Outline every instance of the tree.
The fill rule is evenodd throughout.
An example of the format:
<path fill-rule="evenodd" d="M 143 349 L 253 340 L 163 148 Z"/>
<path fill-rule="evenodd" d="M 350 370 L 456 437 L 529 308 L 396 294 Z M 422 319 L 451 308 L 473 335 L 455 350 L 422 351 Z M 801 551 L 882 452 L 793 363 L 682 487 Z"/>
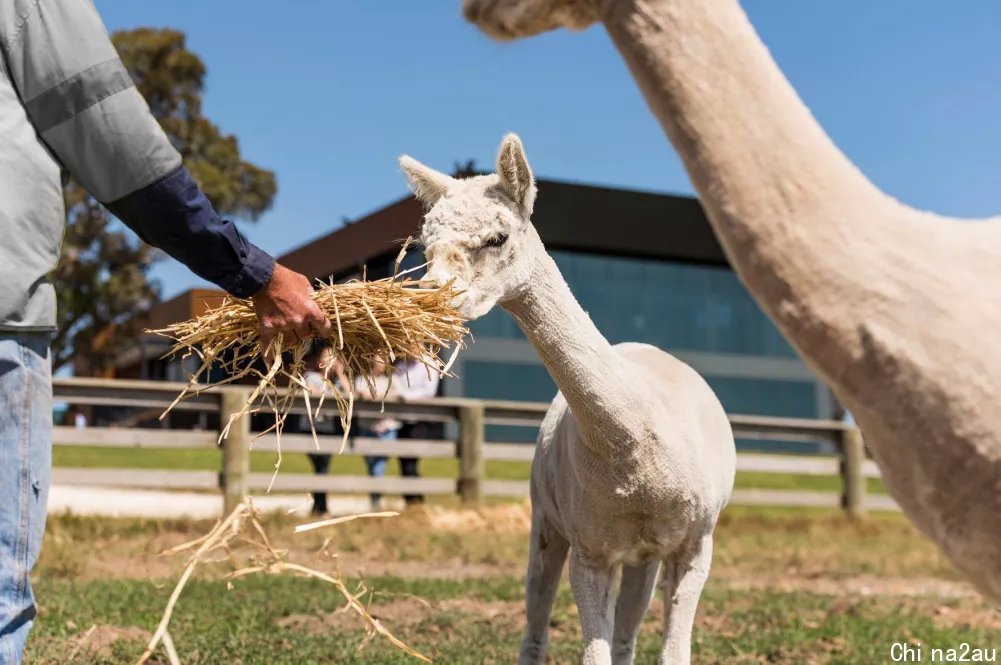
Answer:
<path fill-rule="evenodd" d="M 475 163 L 475 159 L 469 159 L 464 162 L 455 161 L 453 164 L 453 171 L 451 175 L 454 177 L 462 178 L 485 174 L 484 172 L 478 169 Z"/>
<path fill-rule="evenodd" d="M 52 276 L 58 297 L 58 331 L 53 343 L 53 366 L 56 370 L 78 355 L 97 374 L 109 368 L 112 362 L 134 338 L 135 330 L 122 324 L 152 306 L 159 298 L 159 285 L 149 280 L 148 271 L 160 254 L 144 244 L 112 218 L 108 212 L 72 179 L 64 189 L 67 223 L 61 258 Z M 274 174 L 242 159 L 236 137 L 223 134 L 218 127 L 201 113 L 205 65 L 197 55 L 186 48 L 184 34 L 171 29 L 142 29 L 116 32 L 112 38 L 122 60 L 167 135 L 182 156 L 185 164 L 219 213 L 256 221 L 272 204 L 277 188 Z"/>

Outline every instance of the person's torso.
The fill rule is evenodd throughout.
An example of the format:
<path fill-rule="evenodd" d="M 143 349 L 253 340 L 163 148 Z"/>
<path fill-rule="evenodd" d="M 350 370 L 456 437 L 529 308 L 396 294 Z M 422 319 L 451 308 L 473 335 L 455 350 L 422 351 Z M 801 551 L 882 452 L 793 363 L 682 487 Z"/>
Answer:
<path fill-rule="evenodd" d="M 57 264 L 65 222 L 60 166 L 41 141 L 29 119 L 7 71 L 4 59 L 0 55 L 0 329 L 50 329 L 55 327 L 55 292 L 47 277 Z"/>

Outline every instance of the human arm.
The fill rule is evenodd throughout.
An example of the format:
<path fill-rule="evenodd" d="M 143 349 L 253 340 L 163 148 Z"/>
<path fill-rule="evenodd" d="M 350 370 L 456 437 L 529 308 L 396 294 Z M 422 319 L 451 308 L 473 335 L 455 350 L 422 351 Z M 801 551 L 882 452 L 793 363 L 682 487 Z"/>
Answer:
<path fill-rule="evenodd" d="M 312 328 L 326 329 L 327 322 L 311 299 L 307 278 L 276 266 L 273 258 L 246 240 L 231 222 L 220 218 L 181 162 L 181 157 L 153 117 L 115 51 L 94 6 L 89 0 L 8 0 L 0 4 L 0 67 L 5 68 L 39 137 L 57 161 L 93 195 L 145 240 L 187 265 L 192 271 L 238 297 L 254 297 L 265 339 L 279 331 L 301 336 Z"/>

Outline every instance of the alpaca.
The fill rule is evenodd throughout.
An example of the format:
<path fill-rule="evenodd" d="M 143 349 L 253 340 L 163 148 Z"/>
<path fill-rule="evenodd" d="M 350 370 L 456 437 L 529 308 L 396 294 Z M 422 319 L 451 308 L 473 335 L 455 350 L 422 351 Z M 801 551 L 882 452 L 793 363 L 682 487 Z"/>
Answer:
<path fill-rule="evenodd" d="M 1001 409 L 997 403 L 1001 384 L 1001 217 L 969 223 L 911 209 L 881 192 L 837 149 L 783 76 L 735 0 L 465 0 L 466 17 L 495 38 L 512 39 L 563 26 L 578 29 L 600 20 L 626 61 L 648 103 L 683 160 L 718 238 L 744 284 L 805 360 L 828 383 L 859 424 L 889 492 L 911 519 L 984 594 L 1001 601 Z"/>
<path fill-rule="evenodd" d="M 516 319 L 560 389 L 542 424 L 531 474 L 532 527 L 526 587 L 527 624 L 519 663 L 543 663 L 545 656 L 549 615 L 568 549 L 571 587 L 579 610 L 585 647 L 584 664 L 631 663 L 639 626 L 651 599 L 661 562 L 666 621 L 661 659 L 662 663 L 689 663 L 692 626 L 697 604 L 711 565 L 713 528 L 731 493 L 735 469 L 735 448 L 729 422 L 716 396 L 700 376 L 683 362 L 652 346 L 632 343 L 611 346 L 577 303 L 530 221 L 537 188 L 519 138 L 509 134 L 501 144 L 496 174 L 457 180 L 403 156 L 400 163 L 416 196 L 429 208 L 421 229 L 429 265 L 427 279 L 440 284 L 453 280 L 462 293 L 455 301 L 460 313 L 473 320 L 499 304 Z M 618 602 L 612 607 L 615 574 L 622 571 Z"/>

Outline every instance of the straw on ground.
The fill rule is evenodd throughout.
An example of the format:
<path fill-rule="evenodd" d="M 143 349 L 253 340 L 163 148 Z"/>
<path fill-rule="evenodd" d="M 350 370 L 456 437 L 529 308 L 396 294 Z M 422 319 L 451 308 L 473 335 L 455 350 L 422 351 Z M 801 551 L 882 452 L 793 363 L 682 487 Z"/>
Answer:
<path fill-rule="evenodd" d="M 411 648 L 396 637 L 368 612 L 367 605 L 360 599 L 368 591 L 364 587 L 354 592 L 346 586 L 337 567 L 331 575 L 286 559 L 288 551 L 274 548 L 259 520 L 260 514 L 249 496 L 245 501 L 214 527 L 208 534 L 165 551 L 160 555 L 167 556 L 193 550 L 170 597 L 158 626 L 136 664 L 141 665 L 147 662 L 161 642 L 170 654 L 177 654 L 167 630 L 176 605 L 187 583 L 200 564 L 213 561 L 213 555 L 228 561 L 238 561 L 241 553 L 249 555 L 250 563 L 229 573 L 226 578 L 231 581 L 257 573 L 277 574 L 289 572 L 321 580 L 334 586 L 346 601 L 346 607 L 358 614 L 365 622 L 370 638 L 378 634 L 409 655 L 425 662 L 432 662 L 427 657 Z M 360 515 L 355 518 L 367 517 L 372 515 Z"/>

